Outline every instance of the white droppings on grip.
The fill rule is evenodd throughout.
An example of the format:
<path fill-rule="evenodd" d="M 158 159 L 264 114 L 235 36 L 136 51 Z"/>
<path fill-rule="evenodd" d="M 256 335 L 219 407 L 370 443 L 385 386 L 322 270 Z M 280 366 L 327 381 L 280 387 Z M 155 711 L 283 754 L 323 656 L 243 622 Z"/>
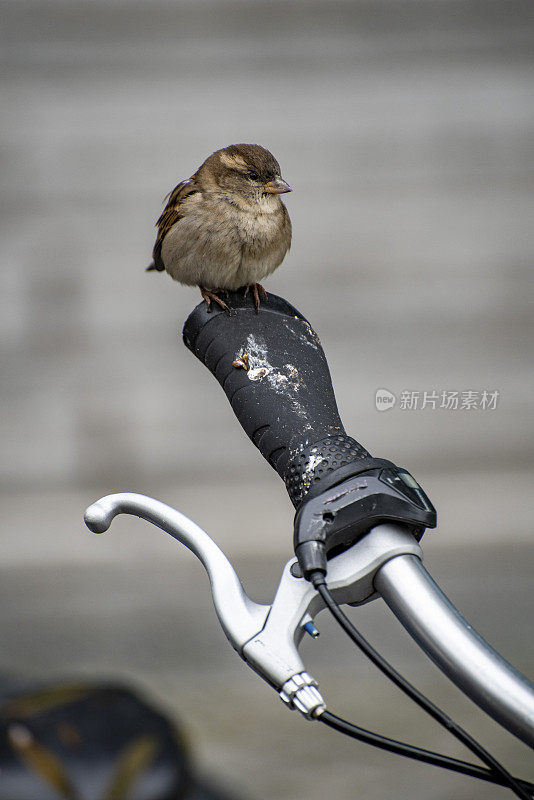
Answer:
<path fill-rule="evenodd" d="M 247 378 L 252 381 L 266 381 L 271 389 L 280 395 L 285 395 L 291 402 L 292 409 L 300 416 L 307 417 L 307 412 L 296 398 L 302 383 L 298 370 L 294 365 L 287 363 L 280 367 L 276 367 L 270 364 L 267 345 L 261 337 L 249 334 L 245 343 L 236 355 L 236 361 L 243 358 L 243 354 L 247 354 L 248 362 Z"/>
<path fill-rule="evenodd" d="M 323 456 L 317 453 L 317 447 L 313 447 L 304 468 L 302 478 L 302 483 L 303 491 L 305 492 L 309 489 L 314 477 L 316 467 L 320 465 L 323 461 Z"/>
<path fill-rule="evenodd" d="M 301 323 L 305 332 L 303 333 L 298 330 L 286 322 L 285 326 L 289 333 L 303 344 L 315 350 L 319 350 L 320 342 L 316 334 L 308 323 L 299 319 L 299 323 Z"/>

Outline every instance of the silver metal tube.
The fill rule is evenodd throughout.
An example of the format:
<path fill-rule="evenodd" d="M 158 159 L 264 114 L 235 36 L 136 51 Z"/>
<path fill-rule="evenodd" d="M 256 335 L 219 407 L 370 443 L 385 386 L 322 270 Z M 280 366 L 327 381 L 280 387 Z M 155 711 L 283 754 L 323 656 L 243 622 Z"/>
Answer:
<path fill-rule="evenodd" d="M 397 618 L 423 650 L 460 689 L 501 725 L 530 746 L 534 748 L 534 685 L 498 654 L 469 624 L 447 598 L 415 555 L 401 555 L 390 560 L 380 568 L 375 577 L 375 587 Z"/>

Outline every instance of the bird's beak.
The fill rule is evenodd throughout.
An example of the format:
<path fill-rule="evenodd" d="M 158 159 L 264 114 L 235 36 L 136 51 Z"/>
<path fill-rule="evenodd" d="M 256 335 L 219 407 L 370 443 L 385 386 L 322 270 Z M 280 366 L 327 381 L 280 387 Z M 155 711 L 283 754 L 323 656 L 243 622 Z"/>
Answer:
<path fill-rule="evenodd" d="M 270 194 L 280 194 L 292 191 L 292 190 L 288 183 L 281 178 L 282 177 L 277 176 L 272 180 L 263 185 L 263 192 Z"/>

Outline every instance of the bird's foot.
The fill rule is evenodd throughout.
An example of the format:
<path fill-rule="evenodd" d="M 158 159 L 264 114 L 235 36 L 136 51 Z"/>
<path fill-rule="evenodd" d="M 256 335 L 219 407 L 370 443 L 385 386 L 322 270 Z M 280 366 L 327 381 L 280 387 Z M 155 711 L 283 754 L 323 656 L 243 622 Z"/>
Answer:
<path fill-rule="evenodd" d="M 263 286 L 257 282 L 253 284 L 246 284 L 245 289 L 244 296 L 246 297 L 251 287 L 252 287 L 255 311 L 258 313 L 260 305 L 260 292 L 263 299 L 266 300 L 267 298 L 267 293 Z"/>
<path fill-rule="evenodd" d="M 204 287 L 200 286 L 201 294 L 206 303 L 208 312 L 211 311 L 211 302 L 213 301 L 219 305 L 223 310 L 228 310 L 227 304 L 218 296 L 217 292 L 218 290 L 209 290 Z"/>

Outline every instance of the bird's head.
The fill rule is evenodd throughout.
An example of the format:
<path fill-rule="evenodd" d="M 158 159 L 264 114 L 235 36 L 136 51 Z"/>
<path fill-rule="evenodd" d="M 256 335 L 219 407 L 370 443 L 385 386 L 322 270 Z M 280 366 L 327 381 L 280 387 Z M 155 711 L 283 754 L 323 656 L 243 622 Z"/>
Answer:
<path fill-rule="evenodd" d="M 269 151 L 257 144 L 233 144 L 212 154 L 204 163 L 197 173 L 198 178 L 221 190 L 229 197 L 248 204 L 270 205 L 279 203 L 278 195 L 291 191 L 291 187 L 282 178 L 279 164 Z"/>

